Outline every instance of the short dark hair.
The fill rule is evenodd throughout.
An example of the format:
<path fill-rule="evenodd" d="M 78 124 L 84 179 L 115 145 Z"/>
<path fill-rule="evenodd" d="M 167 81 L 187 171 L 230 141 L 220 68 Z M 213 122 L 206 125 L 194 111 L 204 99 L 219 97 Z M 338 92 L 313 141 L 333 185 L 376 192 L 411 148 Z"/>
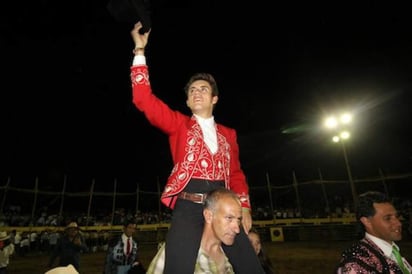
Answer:
<path fill-rule="evenodd" d="M 374 207 L 374 203 L 392 203 L 388 196 L 383 193 L 376 191 L 367 191 L 359 196 L 357 209 L 356 215 L 359 221 L 361 217 L 369 217 L 374 216 L 376 212 Z"/>
<path fill-rule="evenodd" d="M 135 226 L 137 223 L 137 221 L 133 218 L 129 218 L 127 219 L 123 222 L 123 226 L 126 227 L 130 224 L 134 224 Z"/>
<path fill-rule="evenodd" d="M 184 90 L 186 95 L 188 95 L 189 89 L 192 83 L 199 80 L 203 80 L 209 83 L 211 87 L 212 91 L 212 96 L 218 96 L 219 94 L 218 88 L 215 79 L 211 74 L 202 72 L 203 73 L 197 73 L 192 76 L 191 77 L 185 86 Z"/>

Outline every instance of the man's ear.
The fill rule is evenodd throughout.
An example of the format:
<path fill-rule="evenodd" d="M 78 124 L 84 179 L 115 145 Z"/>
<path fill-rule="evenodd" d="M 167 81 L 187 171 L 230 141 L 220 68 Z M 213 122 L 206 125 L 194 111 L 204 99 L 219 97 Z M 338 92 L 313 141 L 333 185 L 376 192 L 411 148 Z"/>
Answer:
<path fill-rule="evenodd" d="M 204 218 L 206 223 L 211 223 L 213 218 L 213 214 L 211 210 L 207 209 L 204 209 L 203 214 Z"/>
<path fill-rule="evenodd" d="M 365 217 L 361 217 L 360 220 L 360 221 L 364 226 L 365 228 L 369 228 L 371 225 L 370 219 L 369 218 L 364 216 Z"/>
<path fill-rule="evenodd" d="M 213 104 L 216 104 L 217 103 L 219 98 L 218 98 L 217 94 L 216 96 L 213 96 L 212 101 Z"/>

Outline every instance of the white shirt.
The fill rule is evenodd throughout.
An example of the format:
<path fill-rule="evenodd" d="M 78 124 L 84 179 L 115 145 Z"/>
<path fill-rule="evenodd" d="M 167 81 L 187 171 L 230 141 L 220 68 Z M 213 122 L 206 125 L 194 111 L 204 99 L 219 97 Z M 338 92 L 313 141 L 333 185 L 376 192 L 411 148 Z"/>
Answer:
<path fill-rule="evenodd" d="M 398 245 L 394 242 L 391 244 L 383 240 L 365 232 L 365 237 L 372 241 L 373 242 L 384 252 L 385 256 L 397 262 L 396 258 L 395 257 L 392 253 L 393 246 L 395 246 L 400 250 Z M 402 257 L 404 263 L 410 272 L 412 272 L 412 268 L 410 264 L 408 263 L 404 257 Z"/>
<path fill-rule="evenodd" d="M 135 55 L 133 59 L 133 63 L 134 67 L 136 65 L 145 65 L 146 63 L 146 59 L 144 55 Z"/>
<path fill-rule="evenodd" d="M 128 255 L 127 254 L 128 252 L 127 249 L 127 242 L 129 238 L 130 237 L 128 237 L 123 233 L 121 237 L 122 237 L 122 241 L 124 245 L 124 254 Z M 130 247 L 132 250 L 133 244 L 131 237 L 130 238 Z"/>
<path fill-rule="evenodd" d="M 0 268 L 5 267 L 7 267 L 9 263 L 9 257 L 13 255 L 15 249 L 14 244 L 10 243 L 10 244 L 3 248 L 3 250 L 0 250 Z"/>
<path fill-rule="evenodd" d="M 217 151 L 217 136 L 215 124 L 213 116 L 209 118 L 205 119 L 195 114 L 194 115 L 202 130 L 203 134 L 203 138 L 205 142 L 212 154 L 216 153 Z"/>

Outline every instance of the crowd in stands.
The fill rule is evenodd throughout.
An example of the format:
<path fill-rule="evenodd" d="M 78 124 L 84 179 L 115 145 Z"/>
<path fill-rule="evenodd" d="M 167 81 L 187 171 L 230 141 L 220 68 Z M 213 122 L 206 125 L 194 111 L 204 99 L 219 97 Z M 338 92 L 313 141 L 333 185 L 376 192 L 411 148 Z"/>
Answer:
<path fill-rule="evenodd" d="M 115 210 L 114 215 L 110 212 L 97 214 L 90 216 L 83 212 L 77 213 L 71 213 L 64 216 L 54 213 L 49 213 L 48 208 L 42 208 L 33 219 L 30 214 L 24 214 L 19 206 L 10 206 L 5 208 L 0 216 L 0 226 L 19 227 L 29 227 L 33 226 L 40 227 L 44 226 L 49 227 L 58 227 L 65 226 L 69 220 L 75 220 L 81 226 L 99 226 L 122 225 L 127 218 L 134 218 L 138 225 L 149 224 L 170 223 L 171 215 L 170 211 L 156 212 L 144 212 L 138 211 L 137 213 L 121 208 Z M 264 207 L 256 207 L 252 213 L 254 221 L 262 220 L 304 218 L 329 218 L 327 217 L 337 218 L 353 216 L 353 213 L 348 206 L 338 206 L 330 210 L 327 208 L 320 210 L 314 210 L 306 208 L 303 213 L 297 208 L 279 208 L 273 209 L 273 214 L 271 214 L 271 210 L 268 205 Z M 412 210 L 412 204 L 407 204 L 407 210 L 403 209 L 401 211 L 405 218 L 409 218 L 410 213 Z"/>
<path fill-rule="evenodd" d="M 141 212 L 133 213 L 122 208 L 116 210 L 114 214 L 108 213 L 89 216 L 85 213 L 71 213 L 64 216 L 60 216 L 54 213 L 50 214 L 44 209 L 38 214 L 40 215 L 33 218 L 28 214 L 24 214 L 19 207 L 11 207 L 4 210 L 3 214 L 0 214 L 0 226 L 20 227 L 33 226 L 52 226 L 54 227 L 65 226 L 69 220 L 75 220 L 81 226 L 110 225 L 119 225 L 123 224 L 124 220 L 128 218 L 133 218 L 137 220 L 138 224 L 153 224 L 163 222 L 169 222 L 171 217 L 170 213 L 164 212 L 160 214 L 157 212 Z"/>
<path fill-rule="evenodd" d="M 37 254 L 40 253 L 45 254 L 49 254 L 53 250 L 59 239 L 62 235 L 63 231 L 55 229 L 50 229 L 48 228 L 40 232 L 34 231 L 27 232 L 23 232 L 14 230 L 10 233 L 10 239 L 15 246 L 15 251 L 16 255 L 23 257 L 33 253 Z M 99 250 L 107 250 L 107 246 L 108 240 L 111 235 L 109 231 L 83 231 L 81 232 L 84 237 L 86 241 L 86 244 L 91 252 L 95 252 Z"/>

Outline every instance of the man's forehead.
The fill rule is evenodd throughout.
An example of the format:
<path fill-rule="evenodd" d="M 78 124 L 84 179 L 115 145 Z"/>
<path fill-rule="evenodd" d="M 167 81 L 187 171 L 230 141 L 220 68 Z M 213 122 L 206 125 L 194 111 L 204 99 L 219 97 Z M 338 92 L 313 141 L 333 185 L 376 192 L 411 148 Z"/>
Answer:
<path fill-rule="evenodd" d="M 208 82 L 204 80 L 197 80 L 193 82 L 190 86 L 190 88 L 197 87 L 201 87 L 203 86 L 210 87 L 210 86 L 209 82 Z"/>
<path fill-rule="evenodd" d="M 240 202 L 231 198 L 227 198 L 220 202 L 220 204 L 219 209 L 226 212 L 232 211 L 237 212 L 235 211 L 240 211 L 242 210 Z"/>
<path fill-rule="evenodd" d="M 385 215 L 392 214 L 396 214 L 397 212 L 397 211 L 394 206 L 390 203 L 374 203 L 375 210 L 377 214 Z"/>

